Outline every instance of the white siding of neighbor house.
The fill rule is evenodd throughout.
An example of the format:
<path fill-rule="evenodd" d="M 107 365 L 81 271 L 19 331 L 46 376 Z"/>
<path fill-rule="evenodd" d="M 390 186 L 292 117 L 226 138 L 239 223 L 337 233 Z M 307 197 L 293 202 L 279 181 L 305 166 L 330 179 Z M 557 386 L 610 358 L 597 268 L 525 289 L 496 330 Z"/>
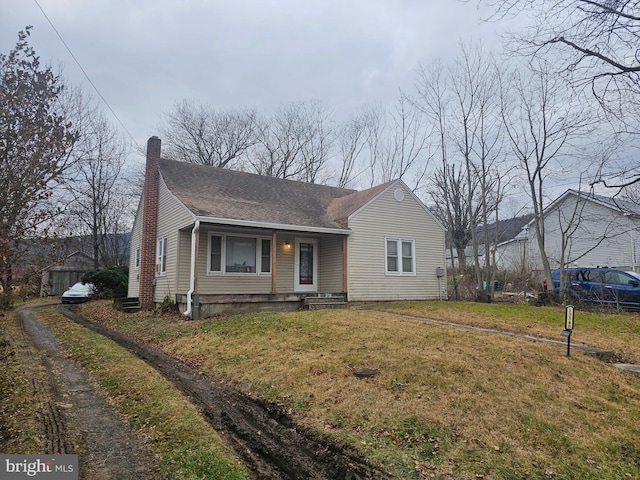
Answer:
<path fill-rule="evenodd" d="M 593 201 L 587 201 L 583 210 L 577 227 L 572 234 L 565 256 L 565 266 L 606 266 L 628 270 L 634 269 L 638 270 L 638 233 L 640 229 L 640 220 L 634 216 L 625 216 L 619 212 Z M 558 267 L 561 256 L 561 245 L 562 229 L 566 230 L 568 222 L 576 208 L 577 196 L 570 195 L 558 207 L 545 215 L 545 248 L 550 260 L 552 269 Z M 529 250 L 532 267 L 542 269 L 538 245 L 535 236 L 535 231 L 532 226 L 529 230 Z"/>
<path fill-rule="evenodd" d="M 400 182 L 392 185 L 349 218 L 349 227 L 353 232 L 348 239 L 348 292 L 350 301 L 364 301 L 414 299 L 439 299 L 441 294 L 436 269 L 445 267 L 445 231 L 418 199 Z M 399 238 L 415 241 L 416 275 L 394 275 L 385 273 L 385 238 Z M 395 199 L 394 192 L 398 187 L 404 190 L 404 198 L 401 202 Z M 442 278 L 442 296 L 446 295 L 446 278 Z"/>
<path fill-rule="evenodd" d="M 530 241 L 526 238 L 515 238 L 507 242 L 501 244 L 496 247 L 495 258 L 496 265 L 499 269 L 511 272 L 528 272 L 532 270 L 531 257 L 528 252 L 528 248 L 530 248 Z"/>
<path fill-rule="evenodd" d="M 128 284 L 128 297 L 135 298 L 139 297 L 139 269 L 135 267 L 136 251 L 140 249 L 141 243 L 142 219 L 143 205 L 143 199 L 141 198 L 135 217 L 132 229 L 130 241 L 129 277 Z"/>
<path fill-rule="evenodd" d="M 156 274 L 155 302 L 160 304 L 167 295 L 172 302 L 175 302 L 175 296 L 178 291 L 178 264 L 183 268 L 189 265 L 189 256 L 184 259 L 180 257 L 178 245 L 180 236 L 180 230 L 194 223 L 194 217 L 189 211 L 168 189 L 162 177 L 160 178 L 157 235 L 158 239 L 167 237 L 167 255 L 166 274 L 162 275 Z"/>

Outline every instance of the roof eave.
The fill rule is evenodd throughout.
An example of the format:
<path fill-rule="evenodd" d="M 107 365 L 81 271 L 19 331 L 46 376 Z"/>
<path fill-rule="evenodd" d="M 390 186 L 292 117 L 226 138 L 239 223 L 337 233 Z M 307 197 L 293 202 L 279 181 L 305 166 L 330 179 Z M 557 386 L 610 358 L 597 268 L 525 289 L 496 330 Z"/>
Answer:
<path fill-rule="evenodd" d="M 340 228 L 322 227 L 302 225 L 293 225 L 264 222 L 236 219 L 223 218 L 204 216 L 196 216 L 194 220 L 198 220 L 202 223 L 208 223 L 244 227 L 249 227 L 288 231 L 293 231 L 311 233 L 323 233 L 344 235 L 348 235 L 353 232 L 347 228 Z"/>

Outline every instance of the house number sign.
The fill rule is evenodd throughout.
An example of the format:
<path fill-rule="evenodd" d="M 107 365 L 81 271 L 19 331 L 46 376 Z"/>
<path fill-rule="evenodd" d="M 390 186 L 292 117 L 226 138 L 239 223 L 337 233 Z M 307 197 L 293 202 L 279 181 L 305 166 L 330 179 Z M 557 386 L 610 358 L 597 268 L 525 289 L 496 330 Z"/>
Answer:
<path fill-rule="evenodd" d="M 567 356 L 570 357 L 570 339 L 571 335 L 574 325 L 574 306 L 568 305 L 565 312 L 565 328 L 561 334 L 562 336 L 567 337 Z"/>
<path fill-rule="evenodd" d="M 573 330 L 574 316 L 574 307 L 570 305 L 566 307 L 565 326 L 565 330 Z"/>

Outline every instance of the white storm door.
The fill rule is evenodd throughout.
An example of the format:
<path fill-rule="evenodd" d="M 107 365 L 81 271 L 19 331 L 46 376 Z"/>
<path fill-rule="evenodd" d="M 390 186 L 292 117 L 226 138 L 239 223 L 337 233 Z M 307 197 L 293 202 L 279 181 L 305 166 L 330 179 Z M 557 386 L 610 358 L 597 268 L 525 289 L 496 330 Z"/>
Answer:
<path fill-rule="evenodd" d="M 294 279 L 295 291 L 300 292 L 317 292 L 317 265 L 318 261 L 317 256 L 317 239 L 296 238 L 295 245 L 295 277 Z"/>

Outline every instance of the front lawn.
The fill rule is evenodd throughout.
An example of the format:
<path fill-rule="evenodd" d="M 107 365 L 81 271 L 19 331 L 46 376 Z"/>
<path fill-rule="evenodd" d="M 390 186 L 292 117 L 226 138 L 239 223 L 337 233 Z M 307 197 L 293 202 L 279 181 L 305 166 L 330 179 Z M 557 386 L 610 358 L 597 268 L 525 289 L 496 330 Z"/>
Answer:
<path fill-rule="evenodd" d="M 380 465 L 395 478 L 590 479 L 640 478 L 640 378 L 576 350 L 568 359 L 564 348 L 528 340 L 426 323 L 416 318 L 394 316 L 367 309 L 248 314 L 193 322 L 173 316 L 155 316 L 145 313 L 122 315 L 100 301 L 81 306 L 83 314 L 158 346 L 195 365 L 208 374 L 238 386 L 248 394 L 284 404 L 296 420 L 318 434 L 357 448 L 370 462 Z M 523 305 L 486 305 L 446 302 L 402 302 L 372 306 L 389 311 L 559 338 L 564 324 L 564 309 Z M 609 316 L 576 312 L 575 340 L 624 353 L 629 358 L 640 358 L 639 317 L 632 315 Z M 351 369 L 378 368 L 380 374 L 368 379 L 356 378 Z"/>
<path fill-rule="evenodd" d="M 565 341 L 559 336 L 564 327 L 565 311 L 564 307 L 536 307 L 526 303 L 512 304 L 497 303 L 489 304 L 466 302 L 394 302 L 366 306 L 365 308 L 376 309 L 420 317 L 482 327 L 499 329 Z M 621 313 L 592 310 L 582 310 L 575 308 L 574 330 L 571 338 L 571 342 L 581 342 L 602 350 L 615 352 L 617 357 L 623 358 L 627 362 L 640 364 L 640 313 Z"/>

